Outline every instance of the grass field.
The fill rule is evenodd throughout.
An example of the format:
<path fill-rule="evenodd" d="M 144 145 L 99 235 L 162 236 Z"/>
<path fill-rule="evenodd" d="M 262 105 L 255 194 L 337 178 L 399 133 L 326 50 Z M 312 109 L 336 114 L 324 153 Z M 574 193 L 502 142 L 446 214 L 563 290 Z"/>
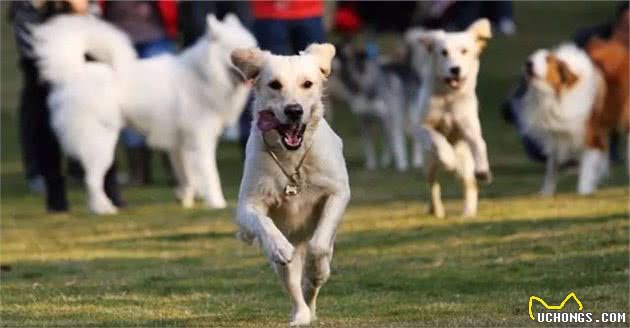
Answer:
<path fill-rule="evenodd" d="M 629 259 L 628 178 L 622 165 L 615 167 L 605 186 L 594 197 L 575 196 L 575 175 L 564 175 L 560 181 L 560 194 L 549 199 L 536 196 L 544 168 L 526 160 L 513 129 L 501 121 L 498 107 L 526 55 L 537 47 L 548 46 L 570 37 L 576 28 L 601 21 L 612 15 L 615 5 L 608 2 L 522 2 L 515 5 L 519 36 L 512 38 L 499 37 L 491 41 L 483 59 L 478 91 L 482 107 L 482 119 L 496 182 L 481 191 L 480 214 L 477 219 L 459 219 L 461 203 L 458 185 L 449 178 L 443 187 L 450 217 L 441 221 L 426 215 L 427 192 L 419 170 L 403 174 L 390 170 L 371 172 L 363 171 L 356 124 L 344 110 L 336 112 L 333 126 L 344 139 L 354 197 L 339 232 L 332 277 L 321 293 L 318 322 L 313 326 L 328 327 L 505 326 L 540 326 L 529 319 L 527 305 L 530 295 L 540 296 L 550 304 L 559 304 L 571 290 L 577 294 L 587 312 L 629 312 Z M 19 81 L 13 44 L 3 5 L 2 19 L 1 168 L 2 205 L 0 262 L 10 270 L 0 273 L 0 326 L 201 326 L 252 327 L 286 326 L 289 304 L 273 272 L 259 251 L 236 241 L 232 215 L 243 162 L 237 145 L 224 143 L 219 150 L 219 165 L 230 208 L 222 211 L 179 209 L 162 173 L 155 186 L 124 190 L 129 207 L 112 217 L 98 217 L 88 214 L 80 184 L 71 185 L 72 212 L 64 215 L 45 215 L 42 198 L 27 192 L 22 176 L 16 127 Z"/>

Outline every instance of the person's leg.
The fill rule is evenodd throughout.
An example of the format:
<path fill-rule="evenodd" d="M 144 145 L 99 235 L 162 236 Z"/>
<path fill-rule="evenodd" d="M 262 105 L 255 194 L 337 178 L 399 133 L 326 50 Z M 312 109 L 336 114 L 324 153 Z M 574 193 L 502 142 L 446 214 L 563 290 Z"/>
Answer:
<path fill-rule="evenodd" d="M 104 189 L 107 196 L 112 202 L 116 207 L 122 207 L 126 206 L 126 202 L 122 198 L 120 188 L 117 179 L 117 169 L 115 161 L 114 161 L 111 166 L 106 173 L 104 181 Z"/>
<path fill-rule="evenodd" d="M 305 49 L 312 43 L 321 43 L 325 41 L 325 33 L 322 20 L 322 17 L 315 17 L 306 19 L 291 21 L 290 37 L 294 55 Z"/>
<path fill-rule="evenodd" d="M 167 38 L 160 39 L 145 43 L 136 47 L 136 49 L 140 58 L 147 58 L 167 53 L 175 53 L 176 48 L 174 43 Z"/>
<path fill-rule="evenodd" d="M 30 117 L 33 121 L 34 133 L 34 145 L 36 152 L 36 159 L 44 179 L 46 187 L 46 206 L 48 211 L 53 212 L 63 212 L 68 210 L 68 204 L 66 195 L 65 178 L 62 174 L 62 153 L 56 137 L 50 125 L 47 99 L 49 92 L 49 86 L 42 84 L 38 84 L 33 91 L 33 99 L 29 106 Z"/>
<path fill-rule="evenodd" d="M 246 1 L 220 1 L 216 3 L 216 13 L 218 18 L 223 19 L 227 13 L 231 13 L 235 14 L 241 22 L 247 29 L 252 30 L 254 22 L 253 16 L 251 12 L 250 4 Z"/>
<path fill-rule="evenodd" d="M 481 17 L 482 2 L 477 1 L 457 1 L 451 6 L 450 13 L 452 18 L 450 22 L 447 22 L 446 28 L 450 30 L 462 30 L 466 28 L 471 24 L 477 19 Z"/>
<path fill-rule="evenodd" d="M 21 92 L 18 118 L 19 116 L 19 132 L 23 167 L 29 187 L 32 191 L 44 193 L 45 189 L 40 169 L 37 164 L 36 143 L 36 134 L 37 130 L 34 124 L 35 120 L 30 117 L 34 114 L 32 110 L 37 108 L 37 104 L 32 104 L 36 101 L 37 83 L 38 83 L 36 69 L 34 62 L 26 59 L 20 59 L 20 68 L 22 72 L 23 82 L 23 86 Z"/>
<path fill-rule="evenodd" d="M 211 1 L 179 1 L 178 3 L 179 25 L 183 41 L 183 46 L 188 47 L 195 43 L 201 36 L 205 34 L 207 26 L 206 20 L 207 14 L 216 12 L 217 2 Z"/>
<path fill-rule="evenodd" d="M 512 35 L 516 33 L 516 26 L 513 17 L 513 13 L 512 2 L 503 0 L 501 1 L 493 1 L 484 3 L 484 12 L 481 14 L 490 18 L 492 22 L 498 30 L 502 33 L 506 35 Z"/>
<path fill-rule="evenodd" d="M 261 49 L 270 51 L 274 54 L 281 55 L 292 55 L 292 48 L 290 43 L 291 41 L 289 31 L 289 21 L 285 20 L 264 19 L 262 20 L 256 20 L 254 24 L 254 29 L 253 31 Z"/>

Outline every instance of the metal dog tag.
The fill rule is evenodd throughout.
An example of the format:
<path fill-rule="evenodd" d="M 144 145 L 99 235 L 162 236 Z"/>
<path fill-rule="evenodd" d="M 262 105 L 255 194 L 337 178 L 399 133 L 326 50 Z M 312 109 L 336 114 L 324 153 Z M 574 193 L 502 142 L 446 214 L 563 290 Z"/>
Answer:
<path fill-rule="evenodd" d="M 293 183 L 290 183 L 286 185 L 284 189 L 284 192 L 286 196 L 294 196 L 298 194 L 299 193 L 299 189 L 298 185 Z"/>

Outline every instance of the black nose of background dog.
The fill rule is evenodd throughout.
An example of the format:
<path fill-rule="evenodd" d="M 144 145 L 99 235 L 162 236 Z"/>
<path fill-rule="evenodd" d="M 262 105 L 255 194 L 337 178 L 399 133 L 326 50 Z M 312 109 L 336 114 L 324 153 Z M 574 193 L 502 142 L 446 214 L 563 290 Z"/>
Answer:
<path fill-rule="evenodd" d="M 534 75 L 533 74 L 533 62 L 531 60 L 527 60 L 525 64 L 525 72 L 530 76 Z"/>
<path fill-rule="evenodd" d="M 303 114 L 303 109 L 301 105 L 297 104 L 293 104 L 285 106 L 284 111 L 285 114 L 288 119 L 295 122 L 300 120 Z"/>
<path fill-rule="evenodd" d="M 455 76 L 459 76 L 461 71 L 459 66 L 453 66 L 455 67 L 451 67 L 450 70 L 451 74 Z"/>

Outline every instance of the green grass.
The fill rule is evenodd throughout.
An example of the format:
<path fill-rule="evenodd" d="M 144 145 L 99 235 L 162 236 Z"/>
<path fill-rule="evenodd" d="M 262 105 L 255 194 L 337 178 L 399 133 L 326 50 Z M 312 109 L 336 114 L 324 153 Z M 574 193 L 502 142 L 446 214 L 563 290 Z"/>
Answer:
<path fill-rule="evenodd" d="M 480 214 L 477 219 L 459 219 L 461 205 L 459 187 L 450 177 L 443 186 L 450 218 L 441 221 L 426 215 L 427 192 L 419 170 L 401 174 L 388 169 L 374 173 L 363 170 L 357 126 L 345 110 L 337 111 L 333 125 L 344 140 L 354 196 L 338 235 L 332 277 L 321 294 L 317 327 L 502 326 L 538 326 L 528 318 L 527 305 L 530 295 L 537 295 L 555 305 L 573 290 L 589 312 L 615 311 L 628 312 L 629 236 L 627 176 L 623 167 L 615 167 L 605 186 L 594 197 L 575 196 L 575 175 L 562 176 L 559 195 L 546 199 L 536 195 L 542 176 L 543 166 L 527 161 L 513 129 L 501 121 L 497 107 L 518 72 L 519 65 L 531 50 L 567 39 L 579 27 L 601 21 L 613 13 L 615 4 L 606 2 L 516 3 L 519 37 L 512 38 L 499 37 L 491 41 L 483 60 L 479 88 L 482 107 L 481 115 L 496 181 L 481 191 Z M 19 79 L 10 31 L 2 22 L 1 180 L 2 198 L 0 262 L 12 270 L 0 273 L 1 326 L 200 326 L 259 327 L 286 326 L 289 303 L 269 265 L 258 250 L 243 245 L 234 238 L 235 228 L 231 221 L 243 162 L 237 145 L 223 144 L 219 151 L 219 165 L 230 209 L 222 211 L 180 209 L 160 172 L 157 186 L 124 190 L 130 206 L 114 217 L 98 217 L 88 214 L 80 184 L 71 185 L 72 213 L 61 215 L 46 215 L 41 197 L 26 192 L 19 159 L 16 124 Z"/>

